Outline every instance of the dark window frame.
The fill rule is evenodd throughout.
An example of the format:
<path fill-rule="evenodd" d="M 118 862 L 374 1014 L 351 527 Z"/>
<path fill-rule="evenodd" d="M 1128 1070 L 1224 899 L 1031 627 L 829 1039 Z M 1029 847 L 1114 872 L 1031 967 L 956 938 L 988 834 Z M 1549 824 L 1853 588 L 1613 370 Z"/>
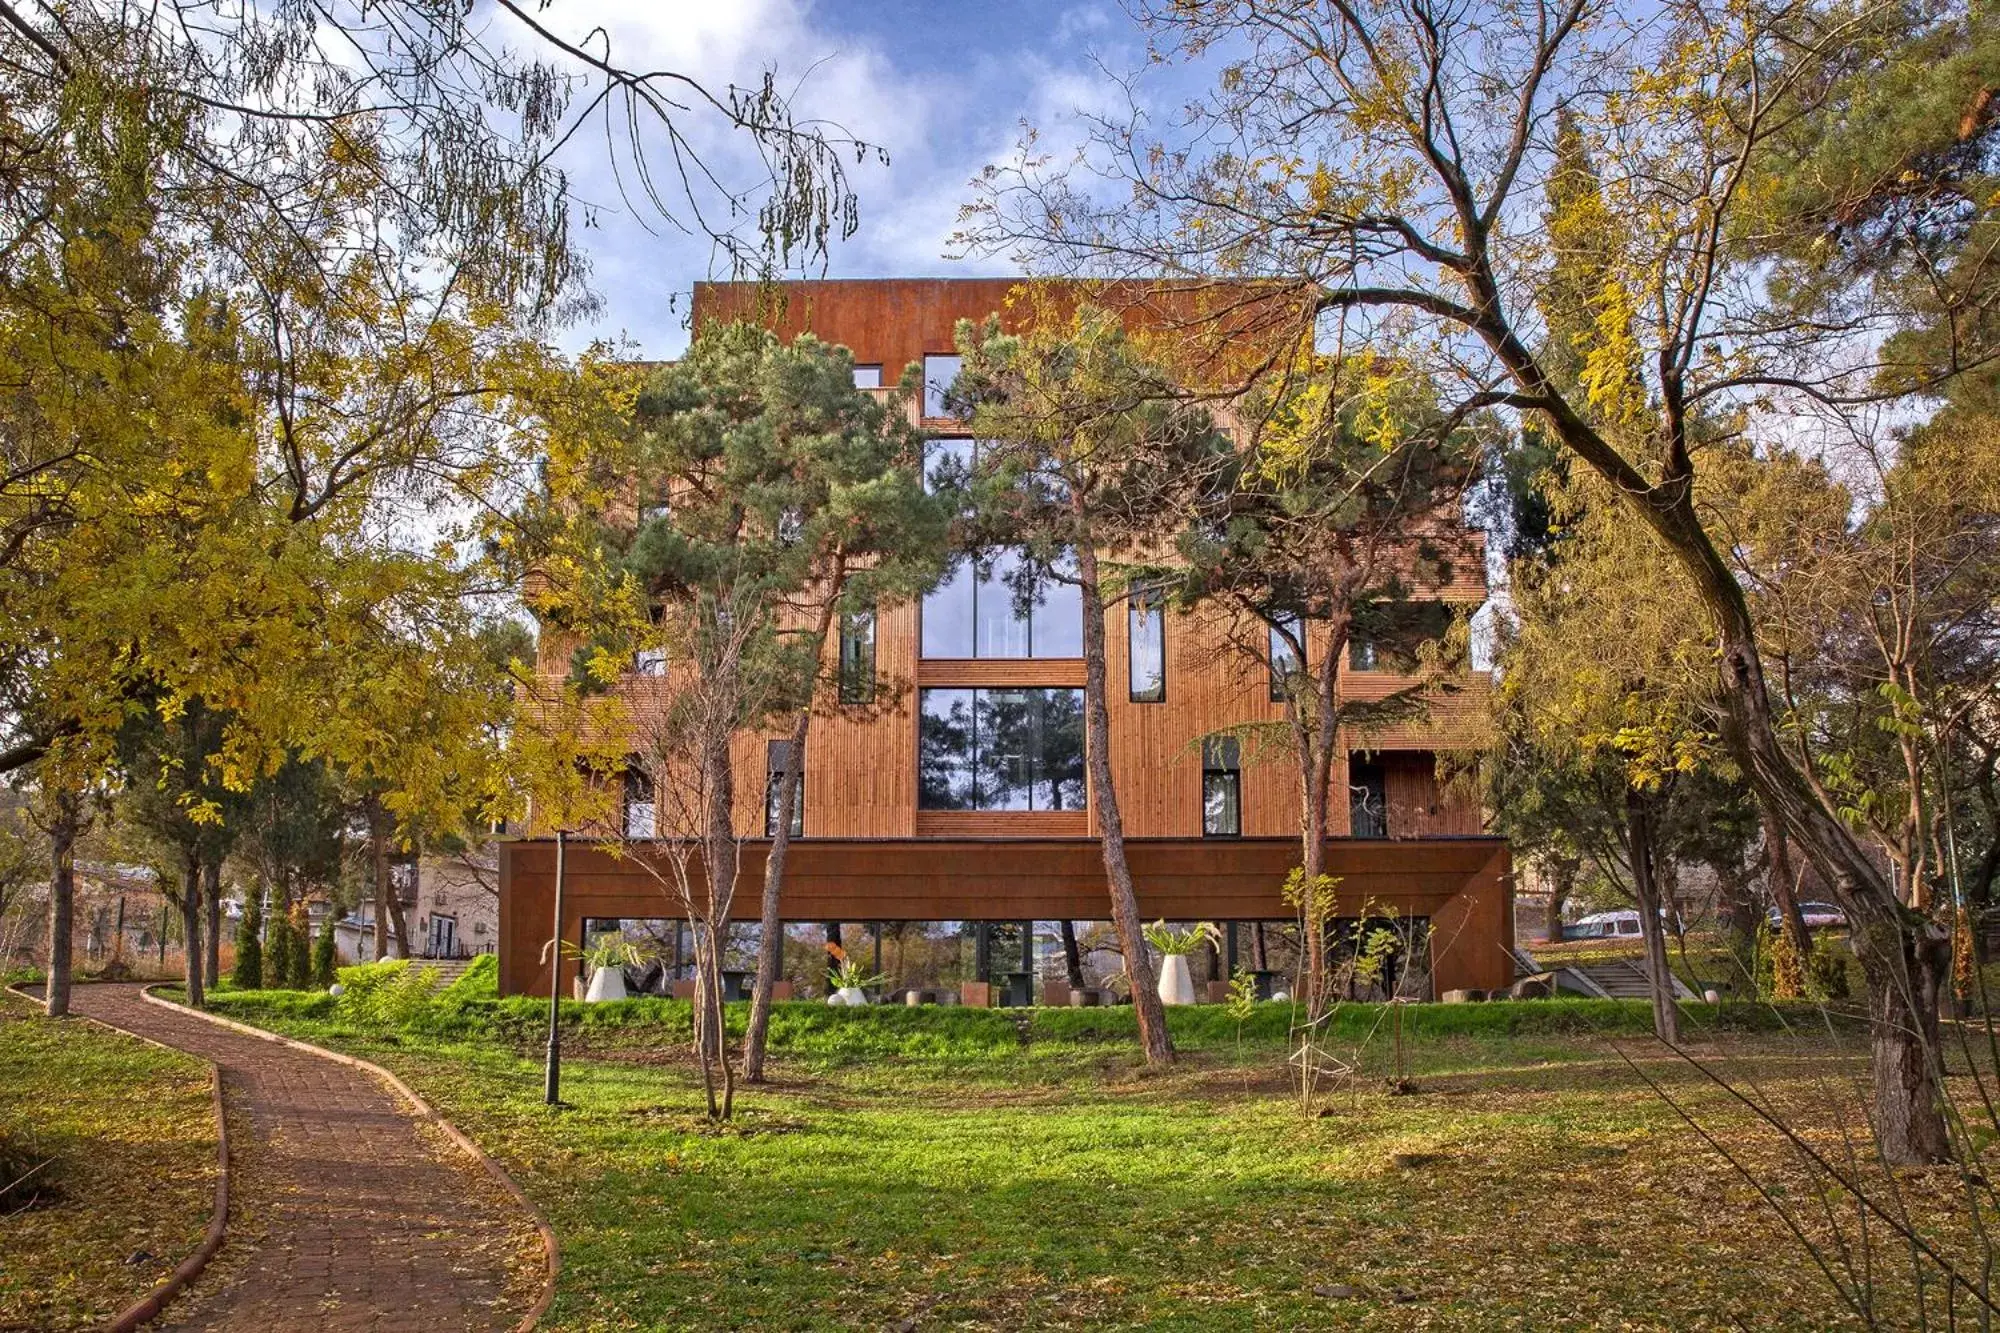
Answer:
<path fill-rule="evenodd" d="M 1304 649 L 1306 638 L 1303 618 L 1296 612 L 1279 612 L 1269 618 L 1268 655 L 1270 679 L 1269 697 L 1272 702 L 1281 703 L 1288 699 L 1286 681 L 1289 674 L 1307 670 Z M 1281 626 L 1288 626 L 1298 638 L 1298 646 L 1296 650 Z M 1281 657 L 1286 665 L 1281 668 Z"/>
<path fill-rule="evenodd" d="M 1378 646 L 1373 639 L 1366 635 L 1350 631 L 1348 646 L 1348 670 L 1365 674 L 1382 670 Z"/>
<path fill-rule="evenodd" d="M 1165 609 L 1164 600 L 1155 589 L 1134 589 L 1128 608 L 1128 701 L 1135 704 L 1164 704 L 1167 698 L 1167 655 Z M 1158 667 L 1157 681 L 1149 688 L 1141 690 L 1137 676 L 1138 648 L 1141 632 L 1140 617 L 1148 617 L 1152 622 L 1151 636 Z"/>
<path fill-rule="evenodd" d="M 878 622 L 876 609 L 871 605 L 841 612 L 838 634 L 838 698 L 841 705 L 862 706 L 873 704 L 876 694 L 876 658 Z M 865 622 L 865 638 L 857 629 Z M 861 659 L 865 645 L 865 672 Z"/>
<path fill-rule="evenodd" d="M 963 353 L 952 352 L 926 352 L 921 355 L 922 393 L 922 419 L 933 420 L 957 419 L 947 410 L 944 398 L 963 370 Z M 956 361 L 957 367 L 949 380 L 934 383 L 932 376 L 932 361 Z M 935 412 L 931 411 L 934 401 L 939 410 Z M 935 401 L 932 396 L 935 383 Z"/>
<path fill-rule="evenodd" d="M 1232 736 L 1204 738 L 1201 794 L 1202 837 L 1226 839 L 1241 837 L 1243 824 L 1242 779 L 1239 742 Z M 1209 794 L 1212 782 L 1226 783 L 1232 794 L 1230 809 L 1234 811 L 1235 827 L 1227 830 L 1211 827 L 1209 816 Z"/>
<path fill-rule="evenodd" d="M 628 839 L 653 839 L 659 836 L 659 819 L 657 787 L 635 755 L 627 764 L 621 779 L 623 788 L 620 812 L 620 829 L 622 836 Z M 648 832 L 634 832 L 634 809 L 640 806 L 645 807 Z"/>
<path fill-rule="evenodd" d="M 792 761 L 790 739 L 767 738 L 766 757 L 766 783 L 764 809 L 764 836 L 769 839 L 776 836 L 780 784 Z M 802 753 L 799 757 L 799 781 L 792 812 L 790 838 L 804 837 L 805 786 L 805 769 Z"/>
<path fill-rule="evenodd" d="M 1390 837 L 1387 798 L 1387 768 L 1378 761 L 1350 761 L 1348 778 L 1349 800 L 1349 836 L 1358 839 L 1385 840 Z M 1369 816 L 1365 828 L 1354 818 L 1357 808 Z M 1374 783 L 1355 781 L 1357 773 L 1376 778 Z M 1370 809 L 1370 798 L 1379 797 L 1379 809 Z"/>

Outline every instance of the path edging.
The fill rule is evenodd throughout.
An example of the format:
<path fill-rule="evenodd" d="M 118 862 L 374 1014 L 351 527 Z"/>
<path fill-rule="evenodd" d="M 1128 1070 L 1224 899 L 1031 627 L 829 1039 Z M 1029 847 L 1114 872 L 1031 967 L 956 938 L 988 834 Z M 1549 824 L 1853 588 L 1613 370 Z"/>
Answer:
<path fill-rule="evenodd" d="M 301 1041 L 166 999 L 153 994 L 154 986 L 172 983 L 152 983 L 139 989 L 143 1001 L 246 1034 L 324 1058 L 364 1071 L 385 1082 L 415 1108 L 417 1115 L 443 1131 L 463 1152 L 480 1164 L 531 1219 L 542 1241 L 545 1257 L 545 1273 L 541 1294 L 514 1328 L 514 1333 L 531 1333 L 551 1304 L 560 1270 L 560 1249 L 554 1231 L 542 1213 L 506 1171 L 479 1146 L 427 1102 L 393 1072 L 370 1061 Z M 220 1114 L 220 1082 L 217 1078 L 218 1110 Z"/>
<path fill-rule="evenodd" d="M 118 1034 L 208 1064 L 218 1143 L 217 1175 L 213 1210 L 202 1241 L 171 1273 L 139 1301 L 124 1310 L 105 1326 L 104 1333 L 131 1333 L 158 1316 L 170 1300 L 192 1283 L 217 1253 L 225 1239 L 229 1199 L 229 1146 L 220 1067 L 214 1062 L 94 1017 L 73 1013 L 67 1016 L 82 1019 Z M 47 1008 L 46 998 L 16 986 L 13 992 Z"/>

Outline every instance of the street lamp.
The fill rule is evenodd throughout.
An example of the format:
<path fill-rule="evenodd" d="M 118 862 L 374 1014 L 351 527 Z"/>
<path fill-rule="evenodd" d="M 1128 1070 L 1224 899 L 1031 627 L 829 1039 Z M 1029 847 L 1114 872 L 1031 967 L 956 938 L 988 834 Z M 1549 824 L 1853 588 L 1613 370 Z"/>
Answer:
<path fill-rule="evenodd" d="M 551 981 L 545 1075 L 545 1105 L 556 1106 L 560 1104 L 561 1061 L 559 1027 L 559 1011 L 561 968 L 561 946 L 563 938 L 563 904 L 565 869 L 566 832 L 558 830 L 556 834 L 556 858 L 554 900 L 554 924 L 552 938 Z"/>

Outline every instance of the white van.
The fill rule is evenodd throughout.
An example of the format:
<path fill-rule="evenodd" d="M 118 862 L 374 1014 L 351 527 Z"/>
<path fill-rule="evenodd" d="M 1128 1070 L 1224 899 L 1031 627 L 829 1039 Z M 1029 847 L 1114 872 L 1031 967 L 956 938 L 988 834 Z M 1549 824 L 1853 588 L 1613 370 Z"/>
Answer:
<path fill-rule="evenodd" d="M 1641 920 L 1639 912 L 1633 909 L 1621 909 L 1589 915 L 1563 927 L 1563 939 L 1638 938 L 1641 934 Z"/>

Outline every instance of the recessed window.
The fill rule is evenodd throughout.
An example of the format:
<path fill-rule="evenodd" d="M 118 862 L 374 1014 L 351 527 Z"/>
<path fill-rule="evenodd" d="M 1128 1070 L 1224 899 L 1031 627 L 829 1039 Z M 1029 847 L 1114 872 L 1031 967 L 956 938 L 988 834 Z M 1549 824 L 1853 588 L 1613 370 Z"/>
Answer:
<path fill-rule="evenodd" d="M 666 676 L 667 656 L 665 648 L 658 646 L 647 646 L 637 649 L 634 659 L 634 669 L 640 676 L 661 677 Z"/>
<path fill-rule="evenodd" d="M 1129 649 L 1128 675 L 1129 699 L 1136 703 L 1157 703 L 1165 701 L 1165 628 L 1163 600 L 1155 589 L 1137 589 L 1132 593 L 1128 609 Z"/>
<path fill-rule="evenodd" d="M 780 544 L 788 547 L 797 544 L 803 534 L 804 528 L 804 513 L 798 506 L 787 506 L 779 512 L 776 528 L 776 536 Z"/>
<path fill-rule="evenodd" d="M 670 505 L 663 500 L 654 503 L 643 505 L 638 508 L 637 529 L 643 530 L 655 521 L 667 518 L 670 514 Z"/>
<path fill-rule="evenodd" d="M 1386 838 L 1388 834 L 1386 807 L 1386 782 L 1383 767 L 1378 763 L 1351 761 L 1349 771 L 1350 801 L 1350 835 L 1357 838 Z"/>
<path fill-rule="evenodd" d="M 876 624 L 874 608 L 868 607 L 844 612 L 841 616 L 839 634 L 839 696 L 841 704 L 862 705 L 873 703 L 875 694 L 875 640 Z"/>
<path fill-rule="evenodd" d="M 1288 699 L 1291 677 L 1304 669 L 1301 652 L 1304 641 L 1300 616 L 1294 613 L 1279 613 L 1271 617 L 1269 635 L 1270 699 L 1276 703 Z"/>
<path fill-rule="evenodd" d="M 622 819 L 623 836 L 633 839 L 649 839 L 657 836 L 655 787 L 641 760 L 635 755 L 628 763 L 624 776 Z"/>
<path fill-rule="evenodd" d="M 1204 837 L 1238 837 L 1242 833 L 1240 743 L 1234 736 L 1204 737 L 1203 746 L 1202 815 Z"/>
<path fill-rule="evenodd" d="M 1376 644 L 1373 638 L 1361 633 L 1352 633 L 1349 640 L 1348 657 L 1349 669 L 1358 672 L 1371 672 L 1379 670 L 1379 658 Z"/>
<path fill-rule="evenodd" d="M 961 373 L 963 357 L 955 354 L 926 354 L 923 358 L 923 415 L 927 418 L 942 418 L 953 415 L 947 407 L 946 396 Z"/>
<path fill-rule="evenodd" d="M 780 805 L 781 785 L 792 764 L 792 746 L 790 740 L 769 740 L 767 744 L 767 774 L 765 816 L 765 837 L 774 837 L 780 825 Z M 789 836 L 803 837 L 804 784 L 803 769 L 801 764 L 799 781 L 794 797 L 789 824 Z"/>
<path fill-rule="evenodd" d="M 929 810 L 1083 810 L 1086 804 L 1082 690 L 1065 688 L 1020 689 L 925 689 L 920 691 L 919 766 L 919 808 Z"/>
<path fill-rule="evenodd" d="M 878 364 L 856 364 L 853 368 L 853 386 L 857 389 L 878 389 L 882 387 L 882 366 Z"/>

